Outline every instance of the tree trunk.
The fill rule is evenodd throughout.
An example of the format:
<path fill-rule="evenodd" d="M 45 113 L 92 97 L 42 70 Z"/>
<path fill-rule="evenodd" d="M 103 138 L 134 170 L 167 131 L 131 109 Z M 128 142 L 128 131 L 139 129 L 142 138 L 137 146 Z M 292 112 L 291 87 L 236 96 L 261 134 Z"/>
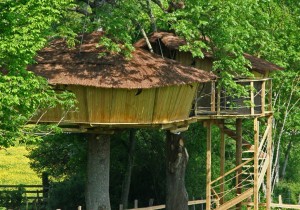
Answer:
<path fill-rule="evenodd" d="M 121 200 L 124 209 L 127 209 L 128 207 L 128 199 L 130 190 L 131 178 L 132 170 L 134 162 L 134 158 L 135 142 L 135 130 L 131 129 L 130 131 L 129 138 L 129 145 L 128 158 L 128 162 L 126 171 L 123 183 Z"/>
<path fill-rule="evenodd" d="M 291 138 L 288 145 L 287 149 L 285 153 L 285 157 L 284 162 L 282 169 L 281 178 L 284 179 L 286 172 L 287 163 L 288 163 L 289 154 L 292 148 L 292 138 Z"/>
<path fill-rule="evenodd" d="M 167 173 L 166 200 L 166 210 L 188 210 L 188 195 L 185 186 L 185 173 L 186 167 L 188 160 L 188 156 L 186 148 L 184 146 L 184 140 L 178 135 L 173 134 L 169 131 L 167 131 L 166 139 L 167 149 L 166 147 L 167 163 L 167 170 L 166 175 Z"/>
<path fill-rule="evenodd" d="M 110 210 L 109 185 L 110 149 L 110 135 L 104 135 L 88 134 L 88 155 L 87 172 L 86 195 L 86 206 L 88 210 Z"/>

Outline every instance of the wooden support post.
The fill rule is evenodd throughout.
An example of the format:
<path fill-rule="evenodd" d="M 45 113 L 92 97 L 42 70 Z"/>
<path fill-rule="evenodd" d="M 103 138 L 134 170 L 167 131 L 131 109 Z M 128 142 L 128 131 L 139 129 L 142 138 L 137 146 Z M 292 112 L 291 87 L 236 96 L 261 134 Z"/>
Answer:
<path fill-rule="evenodd" d="M 213 122 L 209 121 L 207 123 L 207 142 L 206 163 L 206 209 L 209 210 L 211 209 L 211 131 L 212 123 Z"/>
<path fill-rule="evenodd" d="M 237 135 L 236 144 L 236 166 L 240 166 L 238 165 L 242 164 L 242 119 L 236 119 L 236 137 Z M 236 186 L 237 186 L 236 190 L 236 194 L 239 195 L 242 193 L 242 168 L 240 167 L 236 172 L 237 176 L 236 177 Z M 241 203 L 238 203 L 236 206 L 236 207 L 238 210 L 241 209 Z"/>
<path fill-rule="evenodd" d="M 270 78 L 269 82 L 269 86 L 268 89 L 269 87 L 268 98 L 268 105 L 269 103 L 268 107 L 268 111 L 272 111 L 272 81 Z"/>
<path fill-rule="evenodd" d="M 259 154 L 257 153 L 259 153 L 258 149 L 259 145 L 259 123 L 258 118 L 255 118 L 254 121 L 254 210 L 258 210 L 259 208 L 259 190 L 258 186 L 259 172 L 258 174 L 259 168 L 259 158 L 258 160 Z"/>
<path fill-rule="evenodd" d="M 213 80 L 211 83 L 211 111 L 214 112 L 216 111 L 215 100 L 215 94 L 216 96 L 215 89 L 215 83 Z"/>
<path fill-rule="evenodd" d="M 284 203 L 282 201 L 282 195 L 279 195 L 278 200 L 279 200 L 279 204 L 280 204 Z"/>
<path fill-rule="evenodd" d="M 220 115 L 221 109 L 221 88 L 222 87 L 218 86 L 217 99 L 217 115 Z"/>
<path fill-rule="evenodd" d="M 272 126 L 273 116 L 269 116 L 268 119 L 267 123 L 270 128 L 268 132 L 267 141 L 267 159 L 269 159 L 269 164 L 267 170 L 266 187 L 266 210 L 270 210 L 271 208 L 271 197 L 272 193 L 271 186 L 271 179 L 272 161 Z"/>
<path fill-rule="evenodd" d="M 225 140 L 224 127 L 224 120 L 223 120 L 221 125 L 220 132 L 221 137 L 220 146 L 220 177 L 222 177 L 220 181 L 220 204 L 222 205 L 224 202 L 224 188 L 225 176 L 224 178 L 225 170 Z"/>
<path fill-rule="evenodd" d="M 134 201 L 134 208 L 138 208 L 138 200 L 136 198 Z"/>
<path fill-rule="evenodd" d="M 123 209 L 123 204 L 119 204 L 119 210 L 123 210 L 124 208 Z"/>
<path fill-rule="evenodd" d="M 254 115 L 254 108 L 255 104 L 254 97 L 254 83 L 252 80 L 250 83 L 250 93 L 251 107 L 250 108 L 251 112 L 250 110 L 251 115 Z"/>
<path fill-rule="evenodd" d="M 265 112 L 265 81 L 262 81 L 261 97 L 261 113 L 264 114 Z"/>

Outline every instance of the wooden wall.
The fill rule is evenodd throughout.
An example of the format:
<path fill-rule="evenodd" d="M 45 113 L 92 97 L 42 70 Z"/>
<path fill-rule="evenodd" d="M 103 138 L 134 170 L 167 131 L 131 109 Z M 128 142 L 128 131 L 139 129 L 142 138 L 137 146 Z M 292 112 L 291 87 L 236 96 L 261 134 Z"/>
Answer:
<path fill-rule="evenodd" d="M 172 86 L 159 88 L 143 89 L 141 92 L 136 89 L 131 90 L 127 89 L 115 89 L 88 87 L 71 85 L 66 87 L 66 89 L 75 93 L 78 101 L 78 110 L 76 111 L 68 112 L 62 122 L 67 123 L 102 124 L 100 123 L 111 124 L 124 124 L 131 123 L 138 124 L 167 123 L 171 121 L 187 119 L 189 115 L 198 85 L 195 83 L 190 85 Z M 42 117 L 40 122 L 59 122 L 64 114 L 61 108 L 58 107 L 49 111 Z"/>

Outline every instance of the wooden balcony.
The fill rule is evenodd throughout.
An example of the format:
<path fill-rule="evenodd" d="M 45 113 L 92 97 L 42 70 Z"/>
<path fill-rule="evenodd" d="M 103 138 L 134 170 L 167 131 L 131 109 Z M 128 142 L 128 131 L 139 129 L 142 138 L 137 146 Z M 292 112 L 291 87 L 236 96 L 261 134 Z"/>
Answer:
<path fill-rule="evenodd" d="M 268 78 L 262 79 L 244 79 L 236 80 L 236 84 L 237 83 L 247 88 L 247 94 L 241 97 L 238 97 L 230 95 L 226 92 L 225 88 L 219 87 L 216 82 L 207 83 L 203 83 L 203 85 L 200 85 L 197 92 L 191 114 L 191 116 L 194 116 L 198 118 L 214 118 L 233 117 L 246 116 L 244 117 L 255 116 L 263 116 L 271 112 L 272 112 L 272 80 Z"/>

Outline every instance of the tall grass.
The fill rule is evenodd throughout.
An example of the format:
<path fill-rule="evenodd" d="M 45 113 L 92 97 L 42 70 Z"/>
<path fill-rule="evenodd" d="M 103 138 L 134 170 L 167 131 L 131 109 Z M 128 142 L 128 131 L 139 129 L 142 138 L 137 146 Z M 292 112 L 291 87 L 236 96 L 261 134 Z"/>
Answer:
<path fill-rule="evenodd" d="M 42 184 L 41 178 L 30 168 L 29 164 L 29 160 L 26 156 L 28 152 L 30 151 L 26 150 L 25 146 L 15 146 L 17 147 L 13 147 L 6 149 L 8 150 L 2 149 L 0 151 L 0 185 L 17 185 L 21 184 L 28 185 L 38 185 Z"/>

